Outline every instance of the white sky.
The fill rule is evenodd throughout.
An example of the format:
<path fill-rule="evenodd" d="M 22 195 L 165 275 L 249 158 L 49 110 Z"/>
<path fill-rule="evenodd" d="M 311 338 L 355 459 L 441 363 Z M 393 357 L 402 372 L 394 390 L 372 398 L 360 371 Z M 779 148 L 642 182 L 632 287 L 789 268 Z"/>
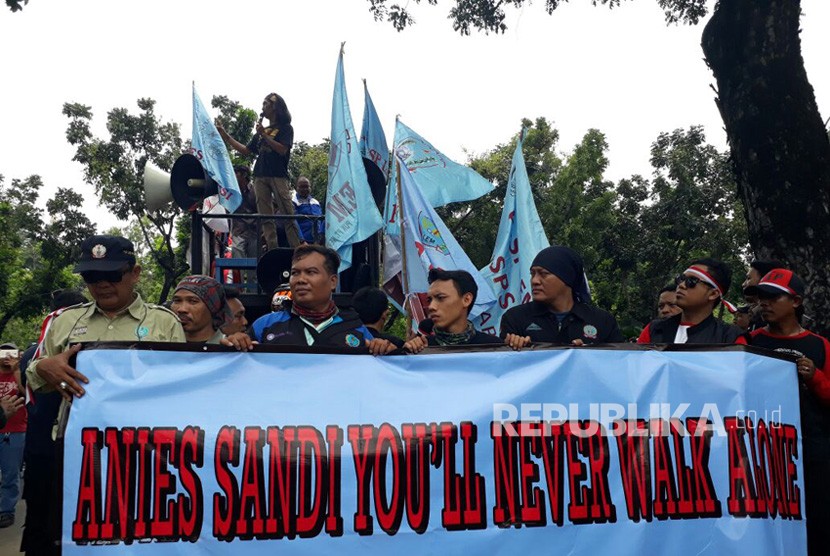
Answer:
<path fill-rule="evenodd" d="M 224 94 L 258 111 L 264 95 L 274 90 L 284 96 L 293 115 L 295 138 L 312 144 L 329 135 L 332 88 L 340 41 L 346 41 L 345 70 L 353 117 L 358 133 L 363 109 L 362 80 L 365 76 L 388 137 L 392 141 L 395 114 L 454 160 L 464 162 L 468 153 L 483 153 L 517 132 L 522 117 L 546 116 L 561 132 L 560 150 L 570 151 L 590 127 L 606 132 L 611 163 L 607 177 L 615 180 L 635 173 L 650 174 L 649 147 L 659 132 L 703 123 L 710 141 L 725 150 L 726 142 L 710 85 L 715 82 L 704 62 L 700 44 L 702 26 L 666 26 L 656 0 L 635 0 L 613 10 L 591 6 L 588 0 L 571 0 L 548 17 L 540 0 L 510 14 L 505 35 L 457 36 L 446 17 L 451 2 L 442 0 L 437 7 L 414 6 L 417 25 L 401 33 L 370 17 L 367 0 L 131 0 L 32 0 L 22 13 L 13 14 L 0 5 L 0 49 L 3 53 L 0 113 L 0 172 L 9 180 L 39 173 L 47 185 L 46 198 L 59 186 L 77 188 L 86 197 L 86 208 L 101 230 L 118 222 L 96 203 L 92 187 L 84 183 L 80 165 L 71 161 L 74 151 L 65 139 L 66 120 L 61 114 L 62 103 L 70 100 L 92 106 L 97 133 L 103 133 L 107 111 L 117 106 L 136 111 L 135 100 L 144 96 L 157 100 L 157 114 L 182 124 L 182 137 L 189 137 L 191 128 L 190 82 L 194 80 L 206 105 L 213 94 Z M 825 61 L 830 48 L 830 0 L 802 0 L 803 52 L 809 76 L 825 118 L 830 104 L 830 72 Z"/>

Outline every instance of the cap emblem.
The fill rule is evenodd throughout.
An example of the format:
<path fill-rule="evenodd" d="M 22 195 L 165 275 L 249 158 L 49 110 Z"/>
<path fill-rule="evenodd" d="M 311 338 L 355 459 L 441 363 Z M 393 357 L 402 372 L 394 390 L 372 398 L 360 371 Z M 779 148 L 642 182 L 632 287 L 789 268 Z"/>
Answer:
<path fill-rule="evenodd" d="M 101 259 L 106 256 L 107 250 L 105 246 L 101 244 L 97 244 L 91 249 L 91 254 L 94 259 Z"/>

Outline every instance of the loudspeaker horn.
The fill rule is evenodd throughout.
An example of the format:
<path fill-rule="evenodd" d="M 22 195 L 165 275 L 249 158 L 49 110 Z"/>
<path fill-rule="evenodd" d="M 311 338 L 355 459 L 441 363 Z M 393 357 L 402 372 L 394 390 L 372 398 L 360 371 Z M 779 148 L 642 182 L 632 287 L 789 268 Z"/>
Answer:
<path fill-rule="evenodd" d="M 153 213 L 173 201 L 173 197 L 170 185 L 170 175 L 150 162 L 147 162 L 143 174 L 143 183 L 145 194 L 145 200 L 148 211 Z"/>
<path fill-rule="evenodd" d="M 179 207 L 187 211 L 195 210 L 201 207 L 201 202 L 207 197 L 218 193 L 217 183 L 208 176 L 198 158 L 190 154 L 182 154 L 175 162 L 171 170 L 170 179 L 170 187 L 173 199 Z"/>

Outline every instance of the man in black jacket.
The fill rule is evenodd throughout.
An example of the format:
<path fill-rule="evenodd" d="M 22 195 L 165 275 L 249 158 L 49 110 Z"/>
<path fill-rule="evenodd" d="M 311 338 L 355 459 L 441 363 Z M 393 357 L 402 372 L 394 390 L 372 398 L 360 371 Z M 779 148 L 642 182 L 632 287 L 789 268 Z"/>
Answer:
<path fill-rule="evenodd" d="M 689 267 L 676 278 L 676 302 L 682 311 L 679 315 L 652 321 L 643 330 L 637 343 L 669 343 L 732 344 L 743 333 L 739 328 L 724 323 L 713 316 L 714 309 L 722 303 L 734 312 L 734 307 L 724 300 L 724 292 L 728 291 L 731 281 L 731 271 L 723 262 L 709 258 L 694 260 Z"/>
<path fill-rule="evenodd" d="M 502 317 L 500 335 L 511 348 L 518 350 L 534 342 L 546 342 L 569 345 L 582 345 L 596 343 L 624 342 L 623 337 L 613 316 L 604 310 L 589 305 L 590 295 L 580 256 L 570 248 L 559 246 L 551 246 L 540 251 L 531 264 L 531 285 L 533 301 L 510 309 Z"/>
<path fill-rule="evenodd" d="M 254 321 L 247 334 L 240 331 L 221 340 L 222 345 L 233 346 L 242 351 L 252 350 L 257 343 L 277 345 L 334 347 L 348 349 L 368 348 L 370 354 L 381 355 L 393 351 L 396 347 L 387 340 L 373 337 L 354 311 L 340 309 L 334 302 L 332 295 L 337 286 L 340 258 L 334 250 L 324 246 L 305 244 L 295 249 L 292 259 L 290 275 L 290 285 L 292 300 L 291 308 L 267 314 Z"/>
<path fill-rule="evenodd" d="M 428 294 L 428 315 L 433 324 L 430 335 L 419 334 L 404 344 L 404 349 L 411 353 L 418 353 L 428 346 L 503 344 L 499 338 L 476 330 L 469 320 L 469 312 L 474 305 L 478 289 L 472 274 L 462 270 L 452 270 L 430 269 L 428 276 L 429 287 Z"/>

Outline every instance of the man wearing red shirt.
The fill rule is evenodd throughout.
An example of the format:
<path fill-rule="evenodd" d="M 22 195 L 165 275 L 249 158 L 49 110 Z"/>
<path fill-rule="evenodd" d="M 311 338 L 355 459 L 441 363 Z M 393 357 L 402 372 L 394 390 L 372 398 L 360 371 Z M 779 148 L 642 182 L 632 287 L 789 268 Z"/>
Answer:
<path fill-rule="evenodd" d="M 5 425 L 0 430 L 0 528 L 11 526 L 15 520 L 15 508 L 19 498 L 20 470 L 23 459 L 26 427 L 27 423 L 27 413 L 25 407 L 21 407 L 12 415 L 8 419 Z M 23 391 L 19 367 L 19 352 L 14 344 L 2 344 L 0 350 L 3 355 L 0 359 L 0 397 L 13 396 L 21 396 Z"/>
<path fill-rule="evenodd" d="M 745 288 L 745 294 L 758 298 L 760 314 L 766 325 L 740 337 L 736 343 L 756 346 L 795 356 L 800 388 L 802 449 L 804 475 L 808 549 L 809 554 L 830 554 L 830 530 L 827 526 L 830 512 L 827 502 L 830 497 L 830 341 L 803 328 L 801 324 L 805 286 L 801 278 L 788 269 L 776 268 L 769 272 L 756 285 Z"/>

